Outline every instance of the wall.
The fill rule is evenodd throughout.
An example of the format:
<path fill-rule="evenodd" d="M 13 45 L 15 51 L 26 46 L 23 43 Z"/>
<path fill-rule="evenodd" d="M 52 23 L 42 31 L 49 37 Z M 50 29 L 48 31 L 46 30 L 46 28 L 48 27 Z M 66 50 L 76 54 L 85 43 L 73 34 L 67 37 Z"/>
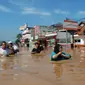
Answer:
<path fill-rule="evenodd" d="M 74 41 L 75 39 L 75 44 L 78 44 L 83 45 L 84 43 L 84 38 L 75 38 Z M 80 42 L 79 43 L 79 41 L 80 41 Z"/>
<path fill-rule="evenodd" d="M 71 43 L 72 39 L 72 37 L 70 33 L 65 34 L 67 33 L 65 32 L 57 32 L 57 34 L 56 38 L 59 39 L 59 43 L 68 43 L 66 42 Z"/>

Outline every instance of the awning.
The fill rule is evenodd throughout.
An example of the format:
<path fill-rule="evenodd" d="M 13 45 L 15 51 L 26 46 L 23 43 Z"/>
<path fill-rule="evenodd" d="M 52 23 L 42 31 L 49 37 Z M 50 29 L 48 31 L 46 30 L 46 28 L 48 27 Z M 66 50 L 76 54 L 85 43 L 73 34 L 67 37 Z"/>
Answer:
<path fill-rule="evenodd" d="M 45 37 L 49 37 L 56 36 L 58 34 L 56 33 L 54 34 L 49 34 L 45 35 Z"/>

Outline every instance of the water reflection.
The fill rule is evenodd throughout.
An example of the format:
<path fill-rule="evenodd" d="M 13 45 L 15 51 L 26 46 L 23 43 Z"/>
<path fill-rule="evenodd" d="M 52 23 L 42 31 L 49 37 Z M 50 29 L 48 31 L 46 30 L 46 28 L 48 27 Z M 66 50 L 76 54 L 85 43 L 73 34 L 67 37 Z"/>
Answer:
<path fill-rule="evenodd" d="M 74 84 L 74 85 L 81 85 L 79 82 L 79 84 L 77 82 L 81 81 L 85 81 L 85 53 L 84 51 L 80 51 L 76 49 L 73 50 L 71 54 L 73 55 L 72 58 L 72 60 L 68 61 L 64 61 L 56 63 L 55 62 L 51 64 L 50 65 L 49 63 L 49 57 L 52 51 L 50 51 L 51 49 L 47 51 L 45 51 L 47 52 L 43 54 L 45 55 L 31 55 L 29 51 L 22 50 L 20 54 L 16 56 L 12 57 L 8 57 L 0 58 L 0 80 L 5 80 L 3 81 L 10 80 L 17 80 L 18 78 L 22 80 L 23 74 L 27 74 L 23 77 L 28 77 L 30 73 L 31 76 L 35 76 L 35 79 L 36 82 L 36 79 L 41 78 L 42 80 L 43 81 L 46 80 L 44 81 L 49 81 L 49 82 L 51 81 L 55 83 L 61 83 L 61 81 L 56 81 L 55 76 L 56 74 L 56 78 L 61 80 L 62 79 L 63 84 L 68 85 L 69 83 L 69 82 L 73 83 L 72 82 L 76 83 L 75 82 L 78 84 Z M 55 72 L 53 74 L 52 70 Z M 51 65 L 53 65 L 53 70 L 52 67 L 52 66 Z M 35 62 L 39 61 L 38 62 L 38 63 Z M 33 79 L 34 77 L 32 78 L 30 79 Z M 44 83 L 42 82 L 42 84 Z M 83 62 L 80 62 L 81 61 Z M 68 84 L 67 83 L 68 81 Z"/>
<path fill-rule="evenodd" d="M 6 81 L 9 80 L 16 80 L 18 76 L 18 73 L 16 73 L 15 69 L 19 69 L 19 64 L 18 57 L 17 56 L 13 56 L 11 57 L 4 57 L 0 58 L 0 80 Z"/>
<path fill-rule="evenodd" d="M 0 66 L 1 64 L 0 69 L 2 70 L 13 69 L 19 65 L 18 63 L 19 63 L 17 58 L 15 57 L 17 56 L 12 56 L 14 57 L 6 57 L 0 58 Z"/>
<path fill-rule="evenodd" d="M 43 59 L 45 55 L 43 54 L 33 54 L 31 55 L 33 60 L 35 61 L 39 61 Z"/>
<path fill-rule="evenodd" d="M 80 63 L 82 63 L 85 59 L 85 51 L 83 50 L 81 50 L 80 53 Z"/>
<path fill-rule="evenodd" d="M 56 78 L 61 78 L 63 70 L 62 68 L 62 64 L 61 63 L 57 64 L 54 63 L 53 65 L 54 73 L 56 74 Z"/>

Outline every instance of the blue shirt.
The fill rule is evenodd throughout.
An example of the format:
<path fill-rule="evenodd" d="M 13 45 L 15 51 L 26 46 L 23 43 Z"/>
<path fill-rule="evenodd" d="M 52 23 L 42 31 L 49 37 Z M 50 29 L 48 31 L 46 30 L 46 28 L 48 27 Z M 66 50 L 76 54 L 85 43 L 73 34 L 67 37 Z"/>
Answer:
<path fill-rule="evenodd" d="M 50 59 L 51 61 L 55 61 L 64 60 L 71 59 L 71 55 L 69 54 L 64 53 L 66 52 L 62 52 L 62 54 L 58 55 L 58 57 L 57 58 L 53 58 L 53 56 L 57 53 L 53 52 L 52 51 Z"/>

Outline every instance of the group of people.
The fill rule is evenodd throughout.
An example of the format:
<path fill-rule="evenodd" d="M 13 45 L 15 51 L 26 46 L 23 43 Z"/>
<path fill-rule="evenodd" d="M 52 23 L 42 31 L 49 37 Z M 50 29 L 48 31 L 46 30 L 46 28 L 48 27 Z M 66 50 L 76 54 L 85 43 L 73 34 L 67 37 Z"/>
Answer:
<path fill-rule="evenodd" d="M 1 43 L 0 52 L 0 57 L 3 56 L 15 55 L 18 51 L 19 53 L 19 49 L 18 46 L 11 41 L 8 42 L 8 43 L 4 41 Z M 35 44 L 35 46 L 32 50 L 31 54 L 39 53 L 43 53 L 42 52 L 44 49 L 40 42 L 38 40 Z"/>
<path fill-rule="evenodd" d="M 54 48 L 53 52 L 51 54 L 51 61 L 55 61 L 66 60 L 71 59 L 71 55 L 64 52 L 63 51 L 63 47 L 56 42 Z M 35 46 L 32 50 L 31 54 L 42 53 L 44 49 L 44 48 L 40 43 L 38 40 L 35 44 Z"/>
<path fill-rule="evenodd" d="M 0 56 L 4 56 L 3 55 L 5 56 L 14 55 L 18 52 L 19 52 L 18 46 L 14 44 L 10 41 L 7 43 L 4 41 L 1 43 L 0 52 Z M 56 43 L 53 51 L 51 55 L 51 61 L 57 61 L 62 60 L 66 60 L 71 58 L 71 55 L 69 54 L 67 54 L 64 52 L 63 51 L 62 45 L 61 47 L 60 45 Z M 35 44 L 35 46 L 32 50 L 31 54 L 42 53 L 44 49 L 45 48 L 41 45 L 40 41 L 37 41 Z"/>
<path fill-rule="evenodd" d="M 0 57 L 3 56 L 15 55 L 18 51 L 19 52 L 18 46 L 15 44 L 11 42 L 13 41 L 9 41 L 8 43 L 4 41 L 1 43 L 0 52 Z"/>

